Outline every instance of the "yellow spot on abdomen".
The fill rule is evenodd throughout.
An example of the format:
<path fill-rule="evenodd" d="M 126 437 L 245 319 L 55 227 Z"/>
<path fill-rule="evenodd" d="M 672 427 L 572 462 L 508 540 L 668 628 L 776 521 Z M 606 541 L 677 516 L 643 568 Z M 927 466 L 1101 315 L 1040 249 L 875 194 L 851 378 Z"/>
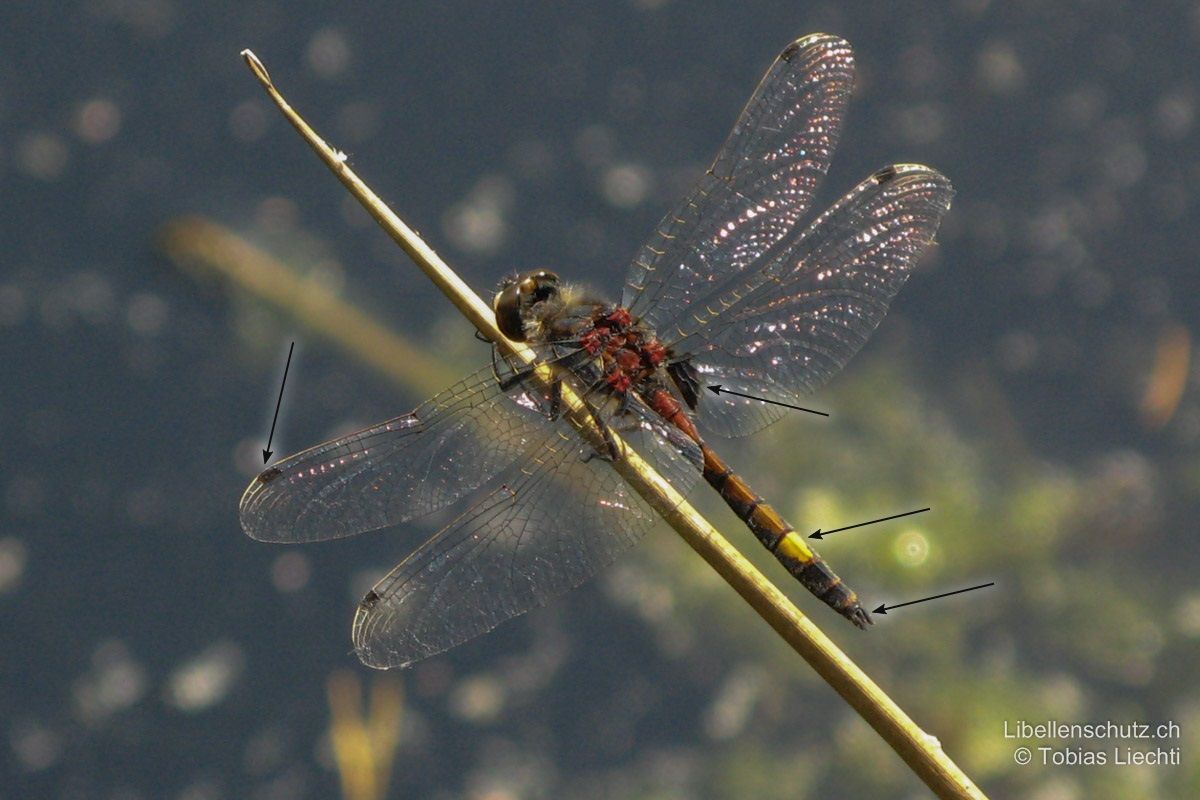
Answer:
<path fill-rule="evenodd" d="M 814 554 L 797 532 L 791 531 L 782 538 L 776 548 L 776 554 L 803 562 L 807 562 L 813 560 Z"/>

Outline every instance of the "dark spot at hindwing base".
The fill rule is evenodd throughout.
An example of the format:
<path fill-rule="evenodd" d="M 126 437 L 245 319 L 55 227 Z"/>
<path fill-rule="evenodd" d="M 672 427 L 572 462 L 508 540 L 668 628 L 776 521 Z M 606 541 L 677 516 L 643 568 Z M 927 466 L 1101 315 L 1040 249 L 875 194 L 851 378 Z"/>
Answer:
<path fill-rule="evenodd" d="M 667 371 L 676 386 L 689 409 L 695 410 L 699 399 L 701 387 L 699 376 L 697 372 L 690 362 L 685 360 L 671 363 L 667 365 Z"/>
<path fill-rule="evenodd" d="M 790 44 L 780 53 L 779 58 L 781 60 L 790 62 L 796 55 L 800 48 L 800 43 L 797 41 Z"/>

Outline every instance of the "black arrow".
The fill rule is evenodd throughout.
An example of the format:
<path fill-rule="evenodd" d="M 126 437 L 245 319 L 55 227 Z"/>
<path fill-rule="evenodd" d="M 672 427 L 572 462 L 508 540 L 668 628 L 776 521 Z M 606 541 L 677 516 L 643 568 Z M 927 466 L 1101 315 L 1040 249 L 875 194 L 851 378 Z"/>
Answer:
<path fill-rule="evenodd" d="M 819 528 L 812 534 L 807 538 L 820 540 L 826 535 L 836 532 L 852 529 L 880 522 L 899 518 L 924 512 L 930 510 L 930 508 L 924 508 L 918 510 L 907 512 L 873 520 L 823 532 Z"/>
<path fill-rule="evenodd" d="M 262 450 L 264 465 L 268 462 L 273 452 L 270 448 L 278 416 L 285 384 L 294 347 L 294 340 L 290 346 L 287 360 L 275 411 L 270 434 L 268 441 L 267 449 Z"/>
<path fill-rule="evenodd" d="M 715 394 L 719 395 L 723 393 L 737 396 L 762 402 L 781 406 L 814 414 L 829 417 L 828 413 L 792 405 L 785 403 L 764 398 L 756 397 L 730 390 L 723 389 L 721 384 L 706 387 Z"/>
<path fill-rule="evenodd" d="M 992 586 L 995 582 L 991 582 L 983 584 L 945 593 L 909 602 L 891 605 L 882 604 L 873 610 L 874 613 L 887 615 L 888 610 L 920 603 L 928 601 Z"/>

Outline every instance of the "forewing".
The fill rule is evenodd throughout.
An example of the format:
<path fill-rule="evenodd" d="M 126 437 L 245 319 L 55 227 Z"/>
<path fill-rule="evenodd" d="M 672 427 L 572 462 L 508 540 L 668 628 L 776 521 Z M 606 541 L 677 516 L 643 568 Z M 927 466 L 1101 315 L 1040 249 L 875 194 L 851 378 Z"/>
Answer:
<path fill-rule="evenodd" d="M 881 170 L 847 194 L 769 261 L 743 275 L 742 284 L 702 309 L 698 309 L 675 331 L 680 338 L 669 343 L 677 355 L 689 358 L 705 384 L 793 405 L 836 373 L 858 351 L 886 313 L 889 303 L 908 277 L 914 264 L 932 240 L 954 194 L 949 181 L 937 171 L 918 165 L 898 165 Z M 787 412 L 780 407 L 723 393 L 702 392 L 698 410 L 701 423 L 719 434 L 731 436 L 750 434 Z"/>
<path fill-rule="evenodd" d="M 434 512 L 482 485 L 546 433 L 539 426 L 546 421 L 538 412 L 519 405 L 501 391 L 489 366 L 429 400 L 409 414 L 303 451 L 277 463 L 257 476 L 242 496 L 239 512 L 244 531 L 253 538 L 273 542 L 306 542 L 344 537 L 401 523 Z"/>
<path fill-rule="evenodd" d="M 505 483 L 437 534 L 384 578 L 360 604 L 353 626 L 353 642 L 362 662 L 376 668 L 404 666 L 462 643 L 584 582 L 639 540 L 656 516 L 648 505 L 566 422 L 559 422 L 553 434 L 535 447 L 505 478 Z M 701 459 L 697 446 L 661 420 L 638 412 L 633 426 L 617 424 L 619 435 L 683 494 L 700 475 Z"/>
<path fill-rule="evenodd" d="M 815 192 L 830 163 L 854 79 L 853 53 L 848 43 L 837 37 L 819 33 L 796 41 L 781 53 L 754 93 L 709 171 L 679 206 L 669 212 L 630 266 L 622 302 L 664 335 L 692 305 L 713 294 L 722 295 L 739 274 L 791 231 L 809 208 Z"/>

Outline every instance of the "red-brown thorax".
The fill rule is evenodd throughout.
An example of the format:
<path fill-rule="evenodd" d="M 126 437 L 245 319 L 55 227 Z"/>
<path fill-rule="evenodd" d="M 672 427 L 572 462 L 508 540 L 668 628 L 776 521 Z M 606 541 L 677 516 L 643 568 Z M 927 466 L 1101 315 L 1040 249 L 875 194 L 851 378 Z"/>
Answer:
<path fill-rule="evenodd" d="M 653 374 L 666 358 L 665 348 L 644 326 L 637 324 L 626 309 L 618 307 L 610 309 L 601 309 L 594 315 L 592 326 L 579 336 L 579 343 L 588 353 L 601 358 L 604 377 L 609 386 L 618 393 L 624 393 Z"/>

